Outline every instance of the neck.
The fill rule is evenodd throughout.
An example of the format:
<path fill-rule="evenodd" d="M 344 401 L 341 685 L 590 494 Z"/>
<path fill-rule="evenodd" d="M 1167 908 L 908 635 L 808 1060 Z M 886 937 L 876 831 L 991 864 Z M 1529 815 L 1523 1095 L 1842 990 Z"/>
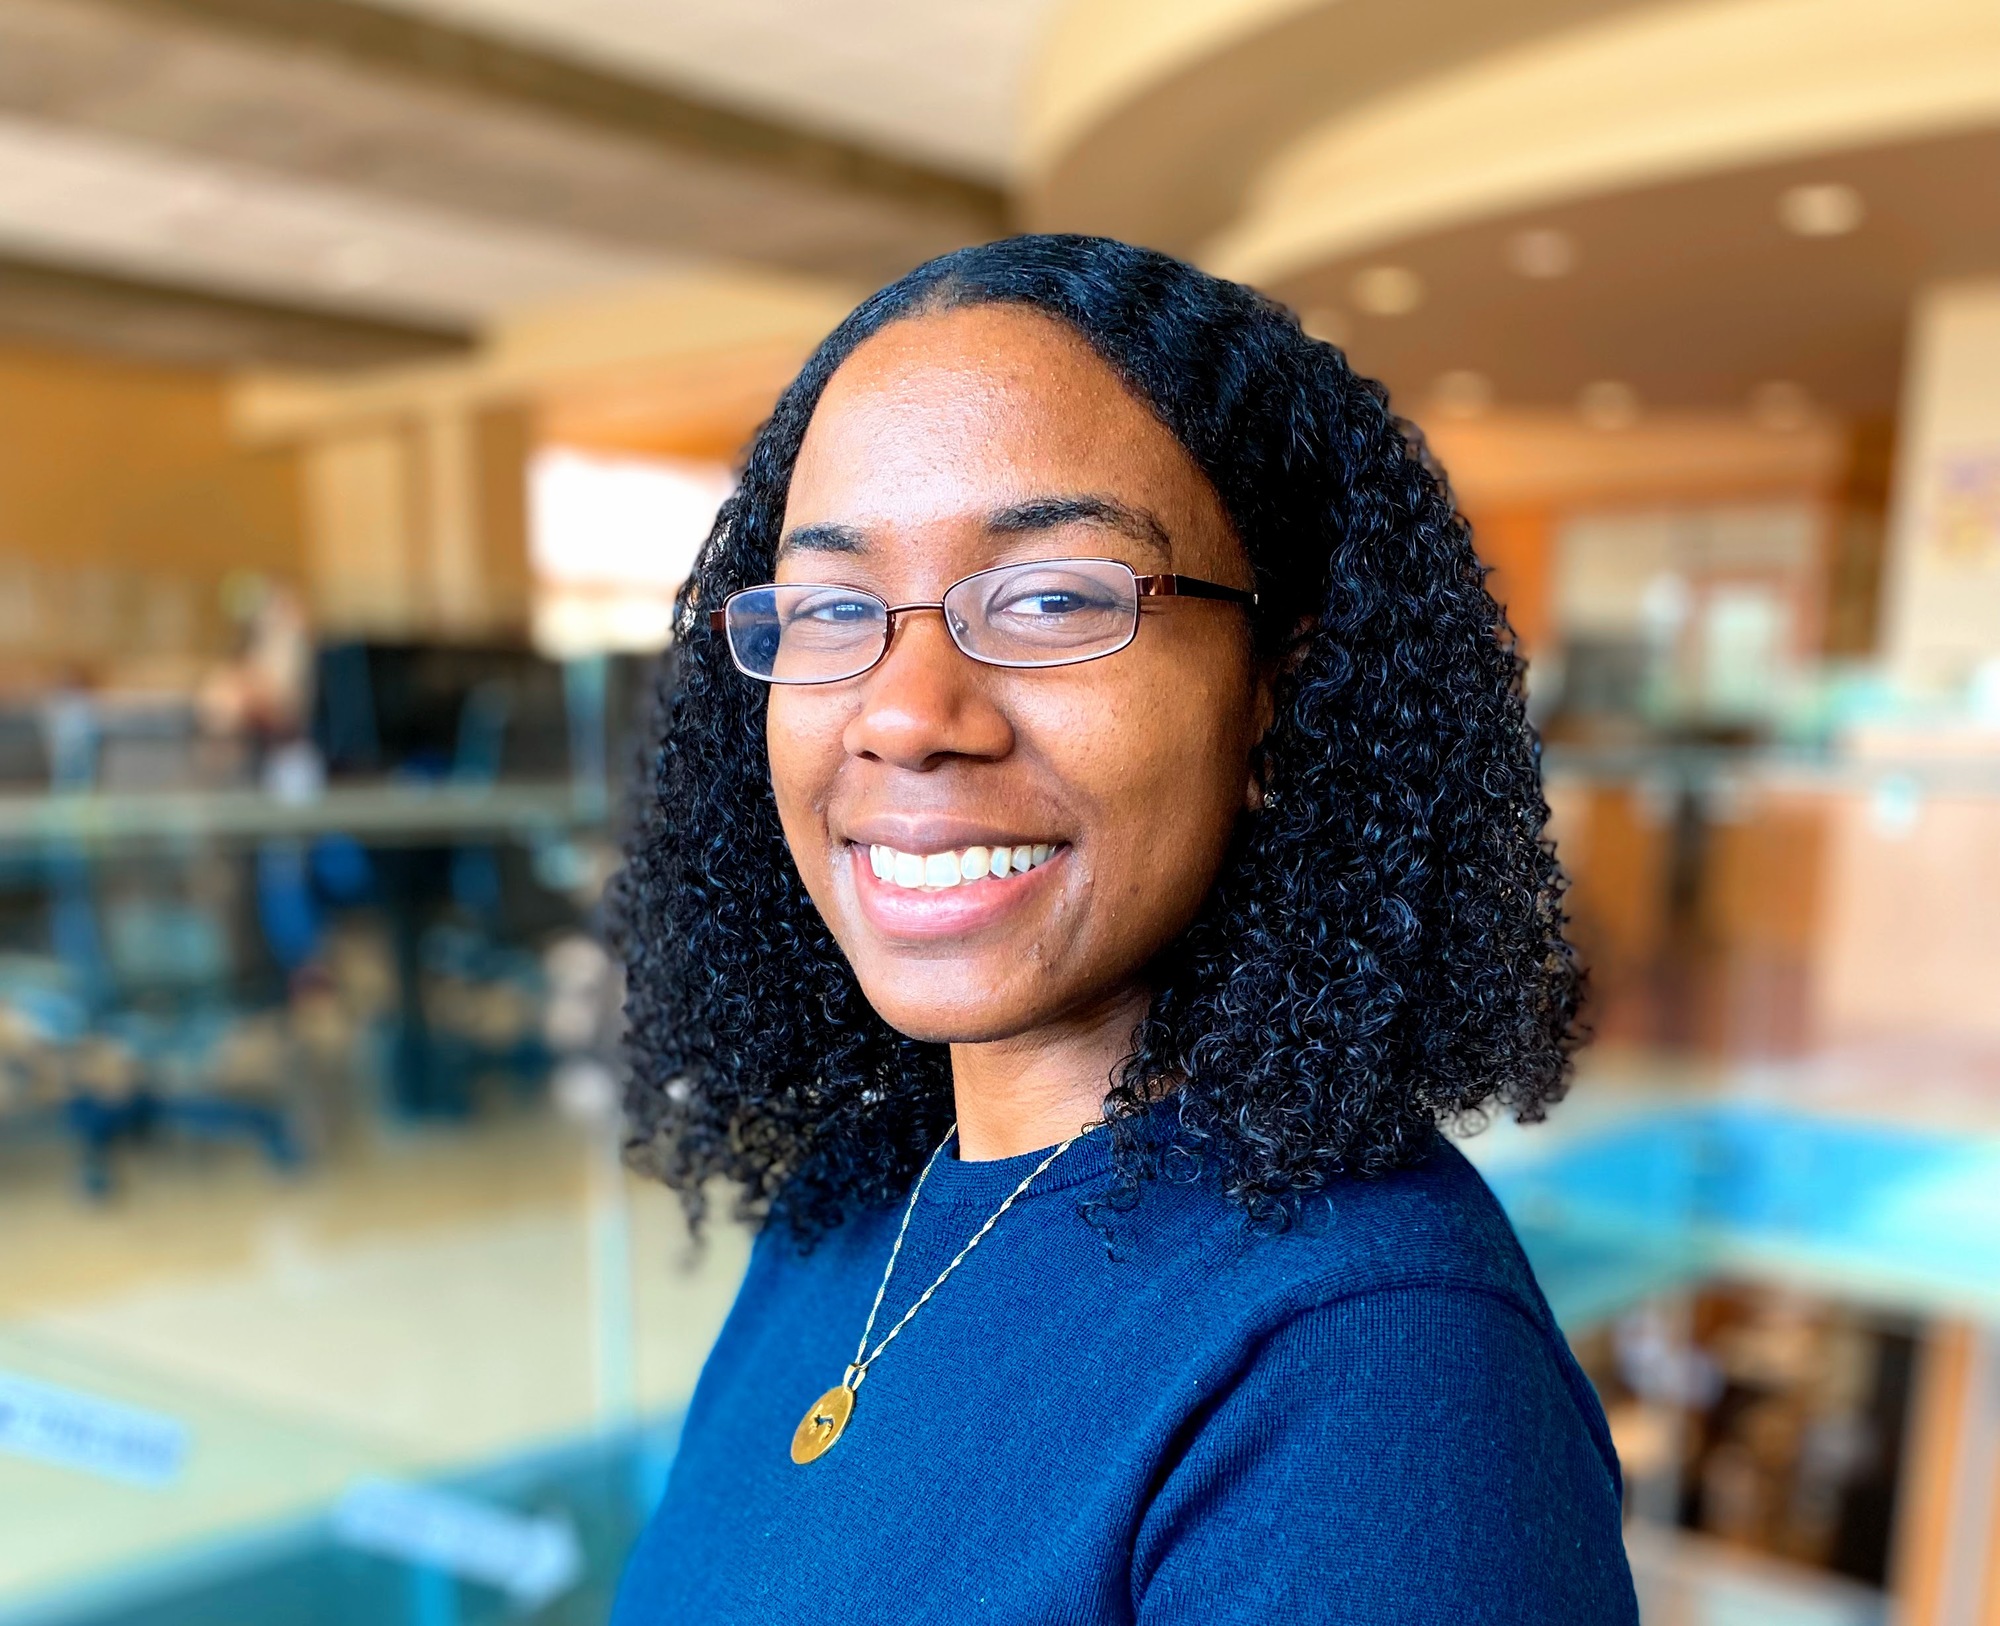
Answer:
<path fill-rule="evenodd" d="M 1146 1013 L 1148 994 L 1132 987 L 1063 1020 L 1006 1039 L 950 1047 L 961 1160 L 987 1161 L 1025 1154 L 1060 1143 L 1100 1120 L 1113 1073 L 1131 1052 L 1134 1029 Z"/>

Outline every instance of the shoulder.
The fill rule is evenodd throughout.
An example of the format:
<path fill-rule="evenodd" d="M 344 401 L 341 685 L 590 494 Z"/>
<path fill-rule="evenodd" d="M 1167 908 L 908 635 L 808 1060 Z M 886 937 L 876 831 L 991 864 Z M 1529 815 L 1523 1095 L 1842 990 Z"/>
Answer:
<path fill-rule="evenodd" d="M 1599 1399 L 1571 1352 L 1504 1211 L 1483 1178 L 1456 1147 L 1440 1134 L 1422 1162 L 1381 1178 L 1350 1180 L 1330 1190 L 1292 1232 L 1246 1242 L 1239 1266 L 1264 1282 L 1254 1360 L 1261 1363 L 1306 1350 L 1324 1355 L 1337 1346 L 1357 1353 L 1347 1369 L 1364 1363 L 1380 1387 L 1400 1386 L 1412 1400 L 1428 1391 L 1436 1403 L 1479 1411 L 1481 1402 L 1562 1420 L 1569 1434 L 1605 1472 L 1616 1496 L 1621 1476 Z"/>
<path fill-rule="evenodd" d="M 1459 1151 L 1440 1134 L 1419 1163 L 1382 1175 L 1345 1177 L 1301 1202 L 1295 1222 L 1278 1232 L 1241 1227 L 1216 1266 L 1257 1300 L 1273 1320 L 1353 1296 L 1422 1289 L 1453 1295 L 1482 1295 L 1506 1304 L 1541 1329 L 1553 1322 L 1508 1220 L 1485 1182 Z"/>
<path fill-rule="evenodd" d="M 1144 1518 L 1135 1551 L 1135 1585 L 1143 1623 L 1293 1619 L 1388 1623 L 1414 1617 L 1543 1626 L 1637 1626 L 1623 1546 L 1617 1461 L 1587 1387 L 1572 1388 L 1546 1331 L 1506 1297 L 1458 1285 L 1376 1286 L 1306 1308 L 1269 1331 L 1211 1405 L 1190 1421 Z"/>
<path fill-rule="evenodd" d="M 1421 1162 L 1383 1176 L 1339 1181 L 1302 1207 L 1296 1225 L 1275 1234 L 1237 1226 L 1212 1262 L 1214 1285 L 1238 1307 L 1228 1383 L 1289 1366 L 1341 1370 L 1347 1382 L 1363 1369 L 1378 1392 L 1400 1390 L 1413 1404 L 1428 1393 L 1436 1404 L 1477 1410 L 1480 1403 L 1549 1408 L 1588 1449 L 1616 1486 L 1619 1470 L 1598 1399 L 1568 1347 L 1504 1212 L 1483 1178 L 1441 1134 Z"/>
<path fill-rule="evenodd" d="M 1390 1175 L 1335 1185 L 1278 1235 L 1236 1228 L 1214 1264 L 1214 1284 L 1236 1311 L 1224 1342 L 1210 1346 L 1204 1401 L 1188 1415 L 1144 1524 L 1135 1564 L 1145 1620 L 1322 1618 L 1330 1577 L 1337 1577 L 1344 1621 L 1405 1620 L 1411 1594 L 1450 1604 L 1451 1619 L 1602 1625 L 1636 1620 L 1622 1549 L 1619 1468 L 1599 1404 L 1555 1323 L 1499 1205 L 1467 1160 L 1441 1138 L 1422 1163 Z M 1246 1521 L 1281 1539 L 1259 1545 L 1256 1565 L 1235 1561 Z M 1296 1566 L 1269 1562 L 1272 1551 L 1297 1552 Z"/>

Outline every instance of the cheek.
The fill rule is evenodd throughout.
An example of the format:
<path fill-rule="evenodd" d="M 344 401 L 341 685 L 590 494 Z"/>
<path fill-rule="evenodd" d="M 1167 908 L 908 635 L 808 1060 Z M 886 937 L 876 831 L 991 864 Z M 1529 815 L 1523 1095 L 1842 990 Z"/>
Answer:
<path fill-rule="evenodd" d="M 824 862 L 824 814 L 842 758 L 841 736 L 845 718 L 821 696 L 774 687 L 767 708 L 765 735 L 774 795 L 787 840 L 810 886 L 816 879 L 815 868 Z"/>
<path fill-rule="evenodd" d="M 1157 915 L 1178 929 L 1210 887 L 1242 806 L 1247 744 L 1248 683 L 1235 680 L 1233 663 L 1223 658 L 1207 668 L 1167 665 L 1143 676 L 1152 680 L 1109 686 L 1095 704 L 1082 703 L 1044 717 L 1039 729 L 1050 764 L 1089 808 L 1090 874 L 1107 928 L 1121 932 Z"/>

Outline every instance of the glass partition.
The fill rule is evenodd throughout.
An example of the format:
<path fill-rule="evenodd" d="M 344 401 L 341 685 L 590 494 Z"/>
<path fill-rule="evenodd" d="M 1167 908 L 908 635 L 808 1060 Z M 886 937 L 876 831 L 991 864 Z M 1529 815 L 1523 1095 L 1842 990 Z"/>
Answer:
<path fill-rule="evenodd" d="M 215 735 L 186 707 L 122 708 L 72 695 L 13 710 L 0 728 L 26 761 L 0 802 L 0 1569 L 0 1620 L 57 1622 L 603 1620 L 613 1579 L 670 1460 L 677 1418 L 742 1267 L 744 1239 L 726 1226 L 691 1250 L 674 1203 L 621 1168 L 617 1111 L 618 973 L 599 938 L 598 899 L 615 857 L 613 810 L 643 676 L 640 666 L 387 647 L 341 647 L 320 653 L 316 726 L 277 745 Z"/>

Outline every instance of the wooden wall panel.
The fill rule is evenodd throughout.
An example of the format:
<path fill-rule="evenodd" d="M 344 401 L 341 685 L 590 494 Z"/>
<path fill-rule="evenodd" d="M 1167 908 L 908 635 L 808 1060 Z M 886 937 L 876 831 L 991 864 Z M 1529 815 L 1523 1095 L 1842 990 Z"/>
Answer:
<path fill-rule="evenodd" d="M 230 632 L 221 611 L 221 584 L 231 573 L 252 572 L 295 582 L 305 574 L 297 456 L 285 448 L 244 449 L 231 436 L 221 374 L 140 364 L 19 345 L 0 345 L 0 575 L 18 612 L 0 623 L 0 666 L 22 670 L 36 662 L 101 672 L 142 655 L 210 655 L 224 647 Z"/>
<path fill-rule="evenodd" d="M 1523 649 L 1531 658 L 1549 648 L 1553 591 L 1555 518 L 1549 508 L 1542 505 L 1505 505 L 1470 513 L 1478 555 L 1491 569 L 1487 586 L 1504 608 Z"/>

